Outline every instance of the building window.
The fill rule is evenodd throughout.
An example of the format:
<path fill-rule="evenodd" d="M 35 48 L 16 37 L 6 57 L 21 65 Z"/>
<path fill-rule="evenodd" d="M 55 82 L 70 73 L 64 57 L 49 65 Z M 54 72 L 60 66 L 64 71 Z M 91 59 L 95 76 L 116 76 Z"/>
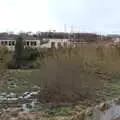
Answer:
<path fill-rule="evenodd" d="M 37 44 L 36 40 L 34 43 L 34 46 L 38 45 Z"/>
<path fill-rule="evenodd" d="M 29 46 L 29 41 L 28 42 L 27 40 L 26 45 Z"/>
<path fill-rule="evenodd" d="M 55 47 L 55 42 L 51 42 L 51 47 Z"/>
<path fill-rule="evenodd" d="M 4 42 L 6 46 L 8 44 L 6 40 L 5 42 Z"/>
<path fill-rule="evenodd" d="M 36 44 L 37 46 L 36 41 L 32 41 L 31 44 L 31 46 L 36 46 Z"/>
<path fill-rule="evenodd" d="M 9 46 L 13 45 L 12 44 L 11 40 L 10 42 L 9 40 Z"/>
<path fill-rule="evenodd" d="M 1 41 L 1 45 L 4 45 L 4 41 Z"/>
<path fill-rule="evenodd" d="M 64 47 L 67 47 L 67 42 L 65 42 L 63 43 Z"/>
<path fill-rule="evenodd" d="M 12 45 L 15 46 L 15 41 L 12 41 Z"/>
<path fill-rule="evenodd" d="M 35 43 L 31 42 L 31 46 L 33 46 L 33 44 Z"/>
<path fill-rule="evenodd" d="M 57 47 L 60 48 L 62 47 L 61 42 L 58 42 Z"/>

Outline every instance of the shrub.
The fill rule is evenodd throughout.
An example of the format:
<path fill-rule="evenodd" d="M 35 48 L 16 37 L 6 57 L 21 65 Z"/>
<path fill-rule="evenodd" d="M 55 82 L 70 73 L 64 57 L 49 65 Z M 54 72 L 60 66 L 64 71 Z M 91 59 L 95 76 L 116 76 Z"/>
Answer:
<path fill-rule="evenodd" d="M 12 59 L 12 53 L 8 51 L 8 49 L 7 48 L 3 46 L 4 47 L 0 47 L 0 65 L 1 69 L 9 68 L 8 67 L 8 65 L 11 63 Z"/>
<path fill-rule="evenodd" d="M 24 50 L 23 59 L 27 61 L 31 60 L 30 61 L 36 60 L 39 56 L 40 54 L 37 49 L 29 48 L 31 47 L 26 47 Z"/>
<path fill-rule="evenodd" d="M 24 41 L 22 37 L 18 37 L 16 40 L 15 53 L 13 57 L 13 59 L 10 65 L 9 65 L 10 67 L 15 66 L 16 69 L 16 67 L 19 68 L 27 68 L 25 67 L 30 68 L 38 68 L 41 66 L 39 65 L 41 61 L 40 62 L 40 58 L 38 63 L 38 58 L 42 57 L 39 55 L 41 55 L 39 51 L 36 49 L 34 49 L 30 47 L 25 47 L 24 49 Z"/>
<path fill-rule="evenodd" d="M 104 80 L 109 80 L 113 77 L 118 76 L 120 75 L 120 62 L 119 49 L 116 49 L 116 46 L 102 46 L 94 44 L 82 45 L 82 44 L 76 48 L 72 48 L 54 49 L 51 53 L 52 56 L 48 55 L 48 56 L 44 58 L 44 65 L 42 65 L 40 71 L 36 71 L 31 73 L 30 79 L 34 79 L 34 83 L 38 85 L 40 85 L 41 89 L 42 89 L 39 97 L 41 102 L 74 102 L 74 103 L 85 98 L 91 99 L 95 97 L 95 90 L 98 89 L 102 88 L 104 86 L 103 83 Z"/>
<path fill-rule="evenodd" d="M 39 84 L 42 90 L 41 89 L 40 97 L 40 101 L 45 102 L 76 102 L 85 98 L 92 98 L 95 93 L 94 92 L 95 89 L 100 88 L 101 88 L 102 84 L 100 79 L 99 78 L 96 73 L 99 69 L 100 68 L 95 61 L 97 60 L 96 51 L 94 51 L 96 48 L 92 51 L 86 51 L 87 47 L 86 49 L 81 47 L 79 48 L 72 48 L 57 50 L 54 51 L 54 56 L 52 57 L 47 57 L 47 59 L 45 59 L 45 65 L 41 66 L 41 67 L 40 71 L 34 71 L 36 72 L 32 74 L 31 79 L 34 77 L 34 83 Z M 86 55 L 85 53 L 87 53 L 87 57 Z M 94 55 L 94 59 L 93 57 Z M 89 56 L 89 60 L 88 58 Z"/>
<path fill-rule="evenodd" d="M 24 48 L 24 42 L 22 37 L 20 36 L 16 39 L 15 52 L 14 58 L 15 60 L 15 66 L 21 66 L 23 60 Z"/>

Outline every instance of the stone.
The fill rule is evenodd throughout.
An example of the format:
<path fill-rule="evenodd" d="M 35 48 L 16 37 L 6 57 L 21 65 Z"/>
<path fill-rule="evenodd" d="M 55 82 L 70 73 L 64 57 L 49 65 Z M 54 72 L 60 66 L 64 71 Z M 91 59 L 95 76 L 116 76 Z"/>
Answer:
<path fill-rule="evenodd" d="M 3 92 L 2 94 L 1 92 L 1 96 L 7 96 L 7 93 Z"/>
<path fill-rule="evenodd" d="M 26 92 L 22 95 L 27 95 L 31 93 L 28 92 Z"/>
<path fill-rule="evenodd" d="M 36 85 L 35 86 L 34 84 L 33 89 L 40 89 L 40 87 Z"/>
<path fill-rule="evenodd" d="M 108 109 L 109 109 L 110 105 L 107 103 L 101 103 L 98 107 L 99 110 L 104 111 Z"/>
<path fill-rule="evenodd" d="M 32 109 L 32 105 L 28 103 L 27 102 L 26 106 L 28 109 Z"/>
<path fill-rule="evenodd" d="M 86 116 L 92 116 L 93 114 L 93 109 L 92 108 L 88 108 L 85 112 Z"/>
<path fill-rule="evenodd" d="M 13 117 L 17 117 L 19 115 L 20 109 L 18 108 L 9 108 L 7 109 L 7 113 L 8 113 Z"/>
<path fill-rule="evenodd" d="M 84 111 L 82 112 L 81 112 L 71 118 L 71 120 L 85 120 L 85 115 Z"/>
<path fill-rule="evenodd" d="M 18 120 L 18 118 L 14 117 L 10 117 L 9 120 Z"/>
<path fill-rule="evenodd" d="M 83 109 L 82 110 L 81 106 L 77 105 L 76 107 L 75 105 L 75 110 L 81 112 Z"/>
<path fill-rule="evenodd" d="M 115 98 L 113 102 L 118 105 L 120 105 L 120 98 L 116 98 L 116 100 Z"/>

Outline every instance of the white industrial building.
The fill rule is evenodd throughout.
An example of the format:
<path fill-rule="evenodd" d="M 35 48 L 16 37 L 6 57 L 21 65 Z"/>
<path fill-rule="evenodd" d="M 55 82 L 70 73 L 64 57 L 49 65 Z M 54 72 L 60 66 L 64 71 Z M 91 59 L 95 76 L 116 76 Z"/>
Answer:
<path fill-rule="evenodd" d="M 4 46 L 8 48 L 8 50 L 14 51 L 16 42 L 16 40 L 12 40 L 6 39 L 8 40 L 0 40 L 0 46 Z M 40 40 L 25 40 L 24 45 L 26 46 L 24 47 L 29 47 L 36 48 L 40 47 Z"/>
<path fill-rule="evenodd" d="M 65 46 L 69 46 L 70 44 L 70 43 L 69 39 L 56 39 L 50 38 L 52 39 L 43 39 L 43 41 L 47 41 L 45 40 L 49 41 L 44 44 L 40 45 L 40 48 L 51 48 L 53 46 L 57 48 L 60 46 L 64 47 Z"/>
<path fill-rule="evenodd" d="M 60 47 L 61 45 L 62 47 L 70 45 L 69 39 L 54 39 L 50 38 L 52 39 L 43 39 L 42 41 L 46 41 L 48 42 L 44 42 L 42 45 L 41 42 L 41 40 L 37 40 L 35 39 L 31 40 L 33 39 L 28 40 L 24 40 L 24 45 L 25 47 L 40 48 L 51 48 L 53 46 L 56 48 Z M 4 40 L 0 40 L 0 46 L 4 46 L 8 48 L 8 50 L 10 50 L 14 51 L 16 42 L 16 40 L 8 39 L 2 39 Z"/>

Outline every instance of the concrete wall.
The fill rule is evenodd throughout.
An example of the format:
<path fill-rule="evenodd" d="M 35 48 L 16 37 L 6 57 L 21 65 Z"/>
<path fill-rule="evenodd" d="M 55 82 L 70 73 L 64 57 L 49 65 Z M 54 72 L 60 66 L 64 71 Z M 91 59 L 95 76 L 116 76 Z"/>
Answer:
<path fill-rule="evenodd" d="M 49 39 L 49 42 L 40 46 L 42 48 L 51 48 L 51 44 L 54 43 L 55 43 L 55 47 L 58 48 L 58 45 L 60 42 L 61 46 L 64 46 L 64 43 L 67 43 L 65 44 L 70 45 L 69 39 Z M 43 38 L 43 40 L 44 40 L 44 39 Z"/>
<path fill-rule="evenodd" d="M 4 46 L 8 48 L 8 50 L 14 51 L 15 50 L 15 46 L 16 42 L 15 40 L 0 40 L 0 46 Z M 29 42 L 29 45 L 25 45 L 25 46 L 34 48 L 38 48 L 40 45 L 40 40 L 25 40 L 25 42 Z M 31 42 L 36 42 L 36 45 L 31 45 Z M 14 44 L 13 45 L 13 43 L 14 43 Z"/>
<path fill-rule="evenodd" d="M 64 46 L 65 42 L 67 45 L 70 45 L 69 39 L 48 39 L 48 43 L 47 43 L 40 45 L 40 40 L 25 40 L 25 42 L 29 42 L 29 45 L 25 45 L 25 46 L 35 48 L 51 48 L 52 43 L 55 43 L 55 47 L 58 48 L 58 44 L 61 44 L 61 46 Z M 14 51 L 15 47 L 15 45 L 16 41 L 14 40 L 0 40 L 0 45 L 3 46 L 5 46 L 10 50 Z M 30 44 L 32 43 L 30 42 L 36 42 L 36 45 L 35 46 Z M 14 45 L 12 45 L 12 42 L 14 42 Z M 9 44 L 11 41 L 11 45 Z M 43 40 L 45 40 L 44 38 Z M 3 44 L 4 41 L 4 45 Z"/>
<path fill-rule="evenodd" d="M 57 49 L 60 44 L 62 47 L 67 46 L 73 45 L 73 47 L 79 44 L 79 43 L 74 44 L 76 43 L 72 43 L 68 40 L 70 39 L 43 39 L 43 41 L 44 41 L 48 40 L 49 41 L 43 44 L 40 44 L 40 40 L 25 40 L 25 42 L 29 42 L 29 45 L 25 45 L 25 46 L 35 48 L 51 48 L 52 47 L 52 43 L 54 43 L 54 45 Z M 14 40 L 0 40 L 0 45 L 2 45 L 2 42 L 6 42 L 8 43 L 3 46 L 5 46 L 10 50 L 14 51 L 15 47 L 15 45 L 9 45 L 9 42 L 17 42 Z M 36 45 L 31 45 L 31 42 L 36 42 Z"/>

